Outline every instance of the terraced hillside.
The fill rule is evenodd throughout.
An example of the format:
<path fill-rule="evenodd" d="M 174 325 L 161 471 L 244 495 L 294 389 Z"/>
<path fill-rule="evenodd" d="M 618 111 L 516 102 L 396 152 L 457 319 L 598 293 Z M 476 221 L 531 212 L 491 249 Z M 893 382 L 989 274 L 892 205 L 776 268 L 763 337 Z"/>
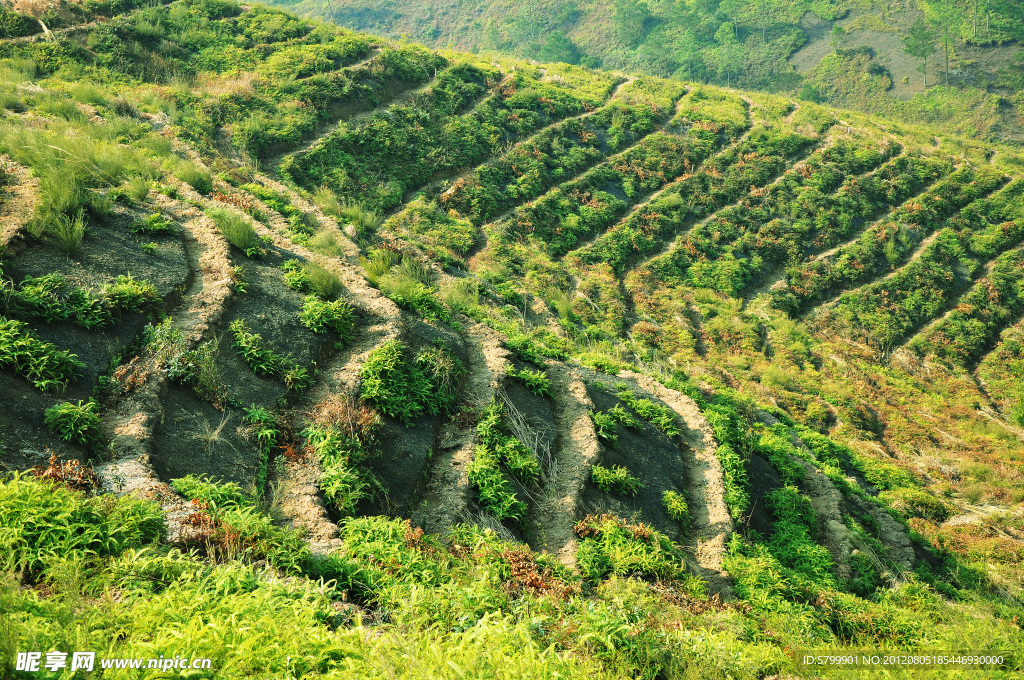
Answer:
<path fill-rule="evenodd" d="M 1007 675 L 1021 666 L 1024 571 L 1024 255 L 1024 158 L 1013 150 L 937 135 L 923 128 L 780 98 L 658 78 L 436 52 L 221 0 L 183 0 L 129 11 L 106 4 L 86 7 L 79 30 L 0 40 L 2 284 L 0 328 L 0 459 L 13 475 L 0 485 L 5 611 L 5 664 L 28 646 L 84 645 L 112 656 L 210 656 L 217 676 L 575 677 L 755 677 L 800 671 L 800 650 L 877 648 L 1004 654 Z"/>

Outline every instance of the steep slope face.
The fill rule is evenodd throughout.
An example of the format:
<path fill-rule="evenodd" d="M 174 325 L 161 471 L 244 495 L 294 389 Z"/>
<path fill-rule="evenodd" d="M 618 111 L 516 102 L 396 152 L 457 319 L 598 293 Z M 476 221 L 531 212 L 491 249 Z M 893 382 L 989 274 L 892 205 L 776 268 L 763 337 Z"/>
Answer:
<path fill-rule="evenodd" d="M 4 40 L 0 74 L 7 103 L 0 130 L 6 172 L 0 370 L 0 446 L 9 469 L 44 466 L 51 450 L 63 459 L 93 459 L 105 488 L 160 500 L 179 547 L 213 539 L 218 495 L 192 475 L 233 483 L 277 512 L 276 524 L 303 529 L 317 559 L 356 559 L 341 573 L 302 567 L 307 576 L 356 580 L 362 569 L 423 575 L 417 561 L 501 554 L 504 591 L 572 594 L 571 581 L 599 591 L 611 576 L 647 579 L 661 602 L 736 619 L 775 646 L 774 616 L 792 616 L 808 634 L 799 643 L 917 642 L 922 634 L 907 603 L 885 593 L 920 588 L 937 608 L 945 597 L 1001 598 L 992 626 L 1011 620 L 1020 560 L 1021 440 L 1021 158 L 1013 152 L 805 102 L 662 79 L 436 52 L 307 22 L 264 8 L 190 0 L 114 16 L 56 43 Z M 362 604 L 394 597 L 376 571 Z M 373 542 L 385 534 L 402 545 L 387 558 Z"/>

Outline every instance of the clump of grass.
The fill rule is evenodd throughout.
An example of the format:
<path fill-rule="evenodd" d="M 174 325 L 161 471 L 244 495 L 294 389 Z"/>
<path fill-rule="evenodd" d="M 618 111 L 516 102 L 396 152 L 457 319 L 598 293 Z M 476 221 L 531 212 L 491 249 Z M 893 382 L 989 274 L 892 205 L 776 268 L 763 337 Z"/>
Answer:
<path fill-rule="evenodd" d="M 320 231 L 310 239 L 309 246 L 312 250 L 330 257 L 338 257 L 343 254 L 344 250 L 341 244 L 341 236 L 332 229 L 325 229 Z"/>
<path fill-rule="evenodd" d="M 325 214 L 337 217 L 342 215 L 344 205 L 333 191 L 326 187 L 321 187 L 313 194 L 313 201 Z"/>
<path fill-rule="evenodd" d="M 636 496 L 643 487 L 639 479 L 631 475 L 625 467 L 616 465 L 609 469 L 595 463 L 591 470 L 591 479 L 596 486 L 604 492 L 627 496 Z"/>
<path fill-rule="evenodd" d="M 73 218 L 65 214 L 56 214 L 48 229 L 56 240 L 59 247 L 69 256 L 75 254 L 84 239 L 86 230 L 84 214 L 80 209 Z"/>
<path fill-rule="evenodd" d="M 95 191 L 90 193 L 88 200 L 85 207 L 91 217 L 98 219 L 103 219 L 112 214 L 114 206 L 114 200 L 107 194 L 103 194 Z"/>
<path fill-rule="evenodd" d="M 194 190 L 203 195 L 209 194 L 213 188 L 212 177 L 210 173 L 191 161 L 181 160 L 174 165 L 173 172 L 180 180 L 191 186 Z"/>
<path fill-rule="evenodd" d="M 363 260 L 368 279 L 388 297 L 402 307 L 411 310 L 429 320 L 451 323 L 451 315 L 442 303 L 438 300 L 434 289 L 427 284 L 430 278 L 426 269 L 417 259 L 403 255 L 399 261 L 392 251 L 381 249 L 374 252 L 370 260 Z"/>
<path fill-rule="evenodd" d="M 362 239 L 375 233 L 383 221 L 380 215 L 371 210 L 364 208 L 360 203 L 353 201 L 346 201 L 341 205 L 340 214 L 343 219 L 353 226 L 356 238 Z"/>
<path fill-rule="evenodd" d="M 479 285 L 476 280 L 469 278 L 449 278 L 441 284 L 439 291 L 440 299 L 449 307 L 457 312 L 472 314 L 479 306 Z"/>
<path fill-rule="evenodd" d="M 238 213 L 220 208 L 209 210 L 208 215 L 224 236 L 227 241 L 245 253 L 247 257 L 254 258 L 262 257 L 264 253 L 262 242 L 248 218 Z"/>
<path fill-rule="evenodd" d="M 137 201 L 142 201 L 146 199 L 152 187 L 151 181 L 141 176 L 135 176 L 128 180 L 125 186 L 130 197 Z"/>
<path fill-rule="evenodd" d="M 380 248 L 371 252 L 368 258 L 365 257 L 360 260 L 366 274 L 367 279 L 373 286 L 378 286 L 382 277 L 389 272 L 392 267 L 402 261 L 402 255 L 390 249 Z"/>
<path fill-rule="evenodd" d="M 338 274 L 312 261 L 303 263 L 302 267 L 310 286 L 311 292 L 323 300 L 330 301 L 337 299 L 345 289 Z"/>
<path fill-rule="evenodd" d="M 338 275 L 314 262 L 301 262 L 291 259 L 282 264 L 286 284 L 298 292 L 311 293 L 322 300 L 331 301 L 337 299 L 343 291 L 344 287 Z"/>
<path fill-rule="evenodd" d="M 62 440 L 84 446 L 90 447 L 96 444 L 101 438 L 98 404 L 93 401 L 86 402 L 78 401 L 76 405 L 69 402 L 64 402 L 47 409 L 45 413 L 45 422 Z"/>
<path fill-rule="evenodd" d="M 567 293 L 559 289 L 550 289 L 545 297 L 546 302 L 555 309 L 560 319 L 566 320 L 573 318 L 573 310 L 571 298 Z"/>

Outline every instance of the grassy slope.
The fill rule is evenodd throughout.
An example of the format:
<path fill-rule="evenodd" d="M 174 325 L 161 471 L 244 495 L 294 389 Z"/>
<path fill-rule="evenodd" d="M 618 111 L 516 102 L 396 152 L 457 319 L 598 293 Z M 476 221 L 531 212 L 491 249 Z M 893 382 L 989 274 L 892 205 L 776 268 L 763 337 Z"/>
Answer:
<path fill-rule="evenodd" d="M 2 444 L 13 462 L 32 458 L 24 437 L 73 459 L 111 447 L 126 461 L 136 424 L 166 411 L 164 429 L 186 441 L 186 468 L 161 468 L 176 450 L 170 436 L 147 444 L 164 479 L 201 469 L 254 482 L 258 503 L 234 487 L 179 481 L 156 496 L 162 504 L 91 497 L 21 477 L 0 485 L 5 581 L 1 592 L 6 665 L 16 650 L 76 648 L 113 656 L 210 656 L 217 677 L 278 676 L 553 677 L 751 677 L 800 670 L 790 650 L 830 647 L 1010 652 L 1021 648 L 1021 415 L 1019 158 L 1010 150 L 937 134 L 932 130 L 778 98 L 565 67 L 477 61 L 208 0 L 141 10 L 55 42 L 4 41 L 2 139 L 10 186 L 5 205 L 35 193 L 5 262 L 4 380 L 41 413 L 4 423 Z M 343 522 L 339 540 L 310 550 L 300 535 L 280 527 L 280 496 L 303 444 L 322 469 L 315 482 L 337 516 L 384 508 L 367 500 L 375 484 L 398 490 L 397 479 L 370 473 L 384 432 L 427 432 L 430 417 L 470 432 L 472 511 L 505 519 L 481 521 L 530 545 L 461 524 L 434 538 L 397 519 L 358 517 Z M 636 520 L 576 516 L 573 568 L 544 553 L 543 499 L 552 469 L 502 409 L 455 408 L 469 347 L 482 336 L 477 324 L 497 330 L 513 379 L 561 410 L 582 401 L 563 386 L 570 371 L 591 404 L 600 459 L 586 501 L 626 516 L 633 472 L 643 478 Z M 696 490 L 675 479 L 675 504 L 660 508 L 663 478 L 638 467 L 653 448 L 686 454 L 671 403 L 699 406 L 724 474 L 725 500 L 737 530 L 718 557 L 728 575 L 724 589 L 686 553 L 703 545 Z M 133 273 L 158 283 L 164 306 L 143 286 L 114 285 L 102 253 L 134 261 Z M 131 321 L 106 355 L 81 350 L 118 316 Z M 42 409 L 94 395 L 102 421 L 69 407 L 43 424 Z M 641 395 L 615 389 L 624 368 L 661 382 Z M 278 160 L 285 187 L 252 169 L 257 158 Z M 24 275 L 67 274 L 52 296 Z M 154 309 L 178 320 L 134 338 Z M 355 383 L 364 403 L 323 398 Z M 382 322 L 387 314 L 401 320 L 407 352 Z M 358 255 L 379 295 L 351 275 Z M 349 366 L 347 342 L 360 380 L 339 383 Z M 43 477 L 76 477 L 54 462 Z M 155 263 L 178 257 L 191 275 Z M 231 296 L 222 318 L 202 316 Z M 169 397 L 152 388 L 167 374 Z M 60 351 L 80 351 L 80 367 Z"/>

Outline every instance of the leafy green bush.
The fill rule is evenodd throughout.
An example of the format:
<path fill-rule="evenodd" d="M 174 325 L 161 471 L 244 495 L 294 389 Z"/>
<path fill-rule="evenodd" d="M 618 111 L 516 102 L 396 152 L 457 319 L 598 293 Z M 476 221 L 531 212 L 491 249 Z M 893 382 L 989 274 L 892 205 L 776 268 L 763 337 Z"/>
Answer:
<path fill-rule="evenodd" d="M 302 268 L 311 292 L 323 300 L 329 301 L 336 300 L 342 293 L 344 289 L 339 276 L 334 272 L 325 268 L 314 262 L 304 262 Z"/>
<path fill-rule="evenodd" d="M 339 337 L 338 345 L 342 346 L 352 340 L 355 334 L 355 312 L 351 305 L 344 299 L 339 299 L 332 302 L 327 302 L 315 296 L 310 295 L 304 299 L 303 308 L 299 315 L 301 323 L 315 333 L 324 333 L 329 329 L 334 331 Z"/>
<path fill-rule="evenodd" d="M 236 484 L 214 482 L 207 477 L 190 475 L 171 481 L 172 486 L 185 497 L 196 502 L 199 507 L 212 521 L 198 538 L 202 542 L 196 547 L 213 557 L 226 561 L 239 560 L 250 562 L 263 561 L 290 574 L 302 573 L 309 555 L 309 549 L 300 532 L 275 526 L 271 517 L 261 511 L 252 500 L 246 498 Z"/>
<path fill-rule="evenodd" d="M 607 493 L 612 493 L 625 496 L 636 496 L 643 487 L 639 479 L 629 474 L 628 468 L 616 465 L 609 469 L 595 463 L 591 469 L 591 479 L 598 488 Z"/>
<path fill-rule="evenodd" d="M 390 340 L 374 350 L 360 368 L 361 390 L 362 398 L 378 406 L 385 414 L 398 419 L 407 425 L 415 418 L 423 414 L 435 415 L 451 408 L 457 400 L 459 384 L 465 372 L 463 363 L 442 348 L 421 349 L 410 362 L 405 356 L 405 347 L 398 340 Z"/>
<path fill-rule="evenodd" d="M 477 425 L 477 435 L 486 451 L 495 454 L 507 470 L 525 482 L 536 481 L 540 475 L 540 465 L 535 452 L 528 447 L 519 439 L 511 435 L 505 422 L 505 409 L 498 401 L 492 400 L 485 410 L 482 418 Z"/>
<path fill-rule="evenodd" d="M 75 355 L 36 338 L 25 323 L 0 317 L 0 367 L 10 367 L 17 373 L 32 382 L 35 387 L 44 391 L 53 388 L 63 388 L 72 380 L 77 378 L 86 366 Z"/>
<path fill-rule="evenodd" d="M 511 364 L 507 364 L 505 371 L 507 375 L 519 381 L 531 392 L 537 396 L 551 396 L 551 382 L 544 371 L 538 371 L 527 369 L 519 369 Z"/>
<path fill-rule="evenodd" d="M 163 514 L 156 504 L 127 495 L 117 498 L 108 495 L 89 497 L 50 482 L 17 475 L 0 483 L 0 568 L 7 571 L 26 572 L 34 577 L 66 560 L 116 555 L 128 549 L 155 543 L 163 537 L 165 530 Z"/>
<path fill-rule="evenodd" d="M 73 286 L 61 274 L 53 273 L 36 278 L 28 276 L 14 289 L 10 292 L 9 313 L 28 319 L 39 319 L 49 323 L 61 320 L 70 321 L 89 329 L 108 325 L 113 322 L 114 314 L 122 311 L 143 312 L 153 308 L 161 302 L 156 289 L 151 283 L 137 280 L 128 275 L 121 275 L 105 285 L 96 293 Z"/>
<path fill-rule="evenodd" d="M 153 234 L 162 234 L 173 235 L 177 232 L 172 223 L 159 213 L 152 213 L 142 220 L 134 223 L 130 229 L 132 233 Z"/>
<path fill-rule="evenodd" d="M 512 483 L 501 469 L 498 454 L 481 445 L 475 448 L 474 458 L 467 469 L 468 480 L 475 489 L 478 502 L 500 521 L 511 520 L 520 522 L 524 519 L 527 508 L 526 504 L 517 498 Z"/>
<path fill-rule="evenodd" d="M 685 533 L 688 528 L 690 519 L 687 501 L 683 495 L 671 490 L 666 490 L 663 494 L 663 503 L 670 517 L 679 523 L 681 532 Z"/>
<path fill-rule="evenodd" d="M 326 499 L 334 504 L 338 511 L 347 516 L 355 513 L 357 505 L 362 499 L 370 497 L 374 484 L 371 474 L 364 467 L 364 462 L 371 456 L 380 422 L 376 413 L 364 404 L 357 403 L 348 396 L 331 396 L 315 407 L 305 429 L 301 433 L 307 444 L 317 455 L 321 464 L 320 486 Z"/>
<path fill-rule="evenodd" d="M 85 446 L 93 446 L 98 443 L 102 436 L 99 418 L 98 405 L 95 401 L 84 402 L 80 401 L 76 404 L 65 402 L 47 409 L 45 413 L 45 422 L 60 438 L 66 441 Z"/>
<path fill-rule="evenodd" d="M 251 332 L 243 319 L 237 319 L 228 326 L 233 339 L 233 345 L 256 375 L 262 377 L 279 376 L 289 389 L 302 390 L 309 386 L 311 379 L 306 369 L 298 365 L 289 358 L 278 354 L 265 347 L 261 336 Z"/>
<path fill-rule="evenodd" d="M 617 389 L 619 397 L 640 416 L 662 431 L 667 437 L 672 438 L 682 435 L 682 431 L 676 423 L 676 417 L 673 411 L 667 407 L 655 404 L 647 399 L 639 398 L 624 385 L 620 385 Z"/>
<path fill-rule="evenodd" d="M 608 445 L 614 448 L 617 443 L 619 425 L 635 431 L 639 429 L 639 424 L 621 405 L 617 405 L 605 412 L 591 412 L 591 418 L 595 426 L 597 436 Z"/>
<path fill-rule="evenodd" d="M 260 455 L 257 467 L 256 482 L 256 494 L 261 496 L 266 487 L 270 454 L 277 448 L 280 433 L 277 418 L 267 409 L 254 404 L 245 409 L 244 422 L 253 427 L 255 436 L 259 445 Z"/>
<path fill-rule="evenodd" d="M 610 574 L 625 576 L 638 573 L 658 578 L 673 579 L 681 577 L 685 572 L 685 559 L 682 549 L 663 535 L 641 523 L 633 524 L 610 515 L 588 516 L 574 526 L 575 533 L 580 539 L 577 551 L 577 565 L 582 575 L 593 584 Z"/>

